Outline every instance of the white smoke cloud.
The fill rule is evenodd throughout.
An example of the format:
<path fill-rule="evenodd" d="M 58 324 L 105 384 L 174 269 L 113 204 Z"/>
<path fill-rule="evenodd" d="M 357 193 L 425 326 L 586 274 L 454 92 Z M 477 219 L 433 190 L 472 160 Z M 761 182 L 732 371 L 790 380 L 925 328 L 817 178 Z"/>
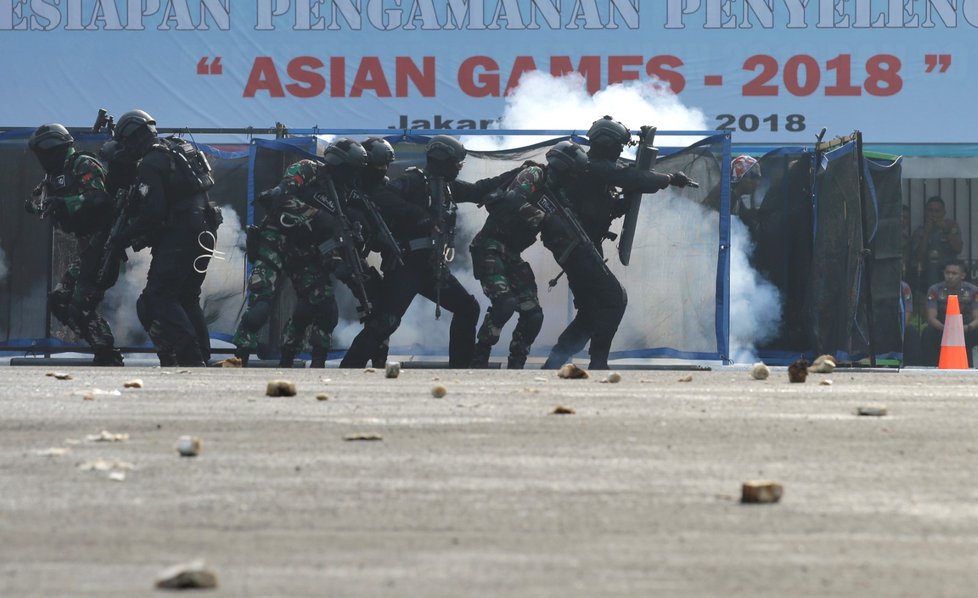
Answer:
<path fill-rule="evenodd" d="M 122 346 L 139 345 L 149 340 L 137 318 L 136 303 L 145 284 L 151 260 L 150 249 L 146 248 L 138 252 L 127 249 L 128 259 L 123 266 L 116 284 L 106 292 L 100 310 L 111 326 L 117 345 Z"/>
<path fill-rule="evenodd" d="M 210 260 L 202 259 L 198 260 L 198 265 L 202 268 L 206 266 L 207 271 L 201 294 L 205 318 L 212 337 L 217 333 L 233 334 L 245 303 L 246 280 L 245 232 L 234 210 L 229 207 L 221 207 L 223 221 L 217 230 L 215 258 Z M 202 240 L 207 247 L 212 247 L 212 241 L 208 236 Z M 200 256 L 211 253 L 201 247 Z"/>
<path fill-rule="evenodd" d="M 631 266 L 618 265 L 613 245 L 606 243 L 604 250 L 611 267 L 628 291 L 630 301 L 613 350 L 668 347 L 691 351 L 712 351 L 716 346 L 715 303 L 718 215 L 685 198 L 670 188 L 644 198 Z M 576 74 L 558 77 L 538 72 L 524 75 L 518 88 L 508 98 L 500 129 L 534 129 L 575 130 L 584 135 L 593 121 L 607 114 L 634 130 L 645 124 L 657 126 L 659 130 L 709 130 L 703 111 L 684 106 L 676 96 L 648 83 L 636 82 L 611 86 L 591 96 L 587 92 L 583 78 Z M 780 300 L 777 290 L 750 267 L 749 233 L 738 219 L 732 218 L 732 236 L 730 286 L 731 358 L 740 363 L 755 359 L 754 345 L 775 335 L 780 321 Z M 534 269 L 546 320 L 536 345 L 539 349 L 552 345 L 572 314 L 565 279 L 548 294 L 546 282 L 560 271 L 550 254 L 539 243 L 523 254 Z M 464 138 L 467 148 L 496 149 L 525 146 L 543 139 L 518 136 L 509 138 L 473 137 Z M 691 138 L 659 135 L 656 145 L 683 147 L 695 141 Z M 505 355 L 514 321 L 504 331 L 494 355 Z M 465 223 L 476 230 L 485 218 Z M 485 307 L 487 300 L 477 291 L 476 296 Z"/>
<path fill-rule="evenodd" d="M 661 130 L 708 130 L 706 118 L 702 111 L 684 106 L 675 95 L 662 90 L 653 82 L 630 82 L 612 85 L 592 95 L 588 94 L 585 79 L 576 73 L 558 77 L 539 71 L 524 74 L 519 85 L 506 99 L 505 111 L 498 123 L 498 129 L 528 129 L 573 130 L 584 136 L 593 121 L 607 114 L 634 130 L 644 125 L 656 126 Z M 547 139 L 543 137 L 521 136 L 506 140 L 487 136 L 472 136 L 465 140 L 466 148 L 486 150 L 529 145 Z M 685 146 L 692 142 L 686 138 L 670 137 L 668 145 Z"/>

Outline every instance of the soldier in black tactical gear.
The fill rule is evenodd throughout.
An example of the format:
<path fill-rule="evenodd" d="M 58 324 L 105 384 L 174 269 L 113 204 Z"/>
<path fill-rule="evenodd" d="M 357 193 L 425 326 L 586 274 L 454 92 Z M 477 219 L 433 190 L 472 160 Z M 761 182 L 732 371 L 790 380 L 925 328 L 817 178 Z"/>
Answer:
<path fill-rule="evenodd" d="M 29 147 L 41 163 L 46 175 L 25 205 L 27 211 L 44 217 L 51 216 L 55 226 L 78 239 L 78 255 L 70 264 L 56 288 L 49 295 L 49 307 L 56 318 L 92 347 L 94 354 L 93 366 L 123 366 L 122 354 L 114 347 L 114 339 L 108 324 L 97 311 L 107 286 L 98 284 L 98 275 L 106 239 L 112 220 L 112 205 L 106 192 L 104 170 L 95 156 L 74 150 L 74 139 L 61 124 L 46 124 L 36 129 L 29 139 Z M 118 264 L 113 264 L 117 276 Z"/>
<path fill-rule="evenodd" d="M 402 264 L 401 250 L 373 199 L 375 195 L 385 188 L 389 182 L 388 170 L 395 157 L 394 149 L 388 141 L 379 137 L 371 137 L 361 142 L 368 156 L 367 166 L 360 171 L 357 191 L 359 195 L 351 208 L 355 218 L 363 224 L 365 244 L 364 254 L 374 251 L 382 255 L 381 270 L 386 272 Z M 368 279 L 366 289 L 372 305 L 379 305 L 382 291 L 382 276 L 374 267 L 367 268 Z M 381 342 L 371 360 L 373 367 L 384 367 L 389 353 L 389 337 Z"/>
<path fill-rule="evenodd" d="M 371 357 L 377 354 L 378 348 L 399 326 L 402 317 L 416 295 L 420 294 L 436 304 L 436 318 L 443 307 L 452 313 L 449 347 L 449 367 L 466 368 L 472 361 L 479 310 L 478 303 L 449 271 L 449 265 L 454 256 L 454 231 L 457 202 L 481 202 L 486 194 L 511 180 L 516 171 L 471 183 L 456 180 L 466 155 L 465 147 L 453 137 L 438 135 L 431 138 L 426 147 L 426 169 L 412 168 L 373 196 L 393 234 L 404 250 L 403 265 L 387 271 L 384 276 L 380 303 L 374 316 L 366 321 L 363 331 L 355 338 L 340 367 L 363 367 Z"/>
<path fill-rule="evenodd" d="M 367 164 L 367 153 L 361 145 L 351 139 L 341 138 L 328 145 L 321 163 L 307 158 L 290 165 L 279 185 L 262 193 L 258 199 L 266 214 L 249 244 L 249 257 L 253 265 L 248 287 L 248 309 L 242 317 L 232 342 L 237 346 L 235 354 L 246 366 L 250 355 L 257 347 L 259 330 L 269 317 L 282 274 L 289 276 L 298 298 L 292 315 L 282 333 L 280 367 L 292 367 L 296 354 L 305 348 L 307 337 L 311 350 L 311 368 L 324 368 L 333 331 L 338 321 L 338 312 L 330 276 L 334 274 L 351 287 L 364 312 L 369 313 L 370 300 L 365 289 L 367 278 L 361 255 L 363 241 L 359 226 L 348 209 L 349 197 L 356 187 L 358 174 Z"/>
<path fill-rule="evenodd" d="M 115 125 L 114 138 L 133 159 L 137 160 L 138 207 L 128 225 L 113 235 L 111 241 L 116 247 L 151 246 L 152 258 L 146 286 L 137 302 L 137 315 L 157 349 L 162 365 L 205 366 L 210 353 L 209 337 L 200 302 L 200 293 L 206 270 L 208 248 L 212 249 L 217 226 L 217 216 L 205 193 L 213 184 L 206 161 L 200 153 L 178 138 L 158 138 L 155 119 L 141 109 L 122 114 Z"/>
<path fill-rule="evenodd" d="M 624 214 L 628 206 L 616 190 L 652 193 L 670 186 L 685 187 L 692 182 L 683 172 L 667 174 L 640 170 L 618 162 L 621 152 L 631 139 L 631 131 L 608 115 L 594 122 L 588 132 L 589 145 L 587 169 L 569 190 L 568 197 L 570 207 L 600 255 L 603 255 L 602 241 L 615 238 L 609 231 L 612 221 Z M 543 367 L 547 369 L 558 369 L 590 341 L 590 369 L 608 369 L 608 357 L 613 339 L 625 311 L 627 296 L 621 284 L 609 269 L 589 262 L 584 267 L 573 260 L 563 265 L 579 311 L 574 319 L 562 333 Z"/>

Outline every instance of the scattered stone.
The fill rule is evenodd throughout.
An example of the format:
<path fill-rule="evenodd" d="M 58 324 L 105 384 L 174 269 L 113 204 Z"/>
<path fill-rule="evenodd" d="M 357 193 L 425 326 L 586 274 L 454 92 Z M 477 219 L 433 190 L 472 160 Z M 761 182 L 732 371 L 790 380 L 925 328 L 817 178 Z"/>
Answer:
<path fill-rule="evenodd" d="M 779 501 L 783 493 L 783 488 L 781 484 L 773 481 L 763 480 L 757 480 L 742 483 L 742 493 L 741 502 L 754 504 L 767 503 L 775 503 Z"/>
<path fill-rule="evenodd" d="M 382 441 L 383 437 L 378 434 L 368 434 L 363 433 L 359 434 L 352 434 L 344 436 L 344 441 Z"/>
<path fill-rule="evenodd" d="M 71 452 L 69 448 L 61 447 L 53 447 L 46 449 L 37 451 L 36 453 L 41 456 L 57 457 L 65 455 Z"/>
<path fill-rule="evenodd" d="M 372 367 L 367 367 L 369 368 L 365 368 L 364 371 L 366 373 L 374 373 L 376 370 Z"/>
<path fill-rule="evenodd" d="M 618 383 L 622 380 L 622 376 L 617 372 L 611 372 L 600 382 L 605 383 Z"/>
<path fill-rule="evenodd" d="M 753 365 L 751 371 L 751 375 L 754 379 L 759 380 L 767 380 L 770 374 L 770 370 L 768 366 L 762 362 L 758 362 Z"/>
<path fill-rule="evenodd" d="M 790 383 L 804 383 L 806 380 L 808 372 L 808 363 L 805 359 L 801 359 L 788 366 L 788 375 Z"/>
<path fill-rule="evenodd" d="M 546 378 L 538 376 L 533 378 L 535 380 L 533 381 L 545 382 L 546 380 Z"/>
<path fill-rule="evenodd" d="M 81 396 L 86 400 L 94 400 L 95 397 L 102 396 L 120 396 L 123 394 L 117 389 L 109 391 L 96 388 L 93 389 L 77 391 L 73 394 Z"/>
<path fill-rule="evenodd" d="M 576 412 L 573 408 L 562 406 L 557 406 L 551 414 L 563 415 L 572 414 L 576 414 Z"/>
<path fill-rule="evenodd" d="M 113 471 L 109 473 L 108 478 L 113 481 L 121 482 L 126 480 L 126 476 L 125 472 L 121 471 Z"/>
<path fill-rule="evenodd" d="M 179 438 L 177 444 L 177 450 L 180 455 L 186 457 L 194 457 L 198 455 L 202 448 L 202 441 L 199 437 L 186 435 Z"/>
<path fill-rule="evenodd" d="M 58 380 L 71 380 L 74 378 L 71 374 L 63 372 L 54 372 L 47 374 L 53 377 Z"/>
<path fill-rule="evenodd" d="M 561 367 L 558 372 L 558 377 L 564 379 L 586 379 L 590 377 L 587 371 L 579 367 L 572 363 L 568 363 Z"/>
<path fill-rule="evenodd" d="M 126 433 L 118 433 L 116 434 L 103 430 L 99 434 L 86 436 L 86 440 L 90 442 L 123 442 L 128 440 L 130 436 Z"/>
<path fill-rule="evenodd" d="M 816 358 L 808 369 L 809 373 L 832 373 L 836 365 L 834 357 L 830 355 L 824 354 Z"/>
<path fill-rule="evenodd" d="M 204 589 L 217 587 L 217 577 L 215 571 L 202 560 L 195 560 L 190 562 L 176 565 L 165 570 L 159 574 L 155 583 L 155 587 L 161 589 Z"/>
<path fill-rule="evenodd" d="M 295 396 L 297 391 L 294 383 L 283 379 L 277 379 L 267 382 L 266 395 L 274 397 L 277 396 Z"/>
<path fill-rule="evenodd" d="M 83 462 L 77 465 L 78 468 L 84 471 L 94 471 L 131 470 L 135 468 L 133 464 L 128 462 L 102 459 L 97 459 Z"/>
<path fill-rule="evenodd" d="M 819 382 L 820 385 L 829 386 L 833 384 L 832 380 L 828 379 L 824 379 Z"/>
<path fill-rule="evenodd" d="M 242 368 L 243 366 L 242 360 L 239 357 L 234 356 L 218 361 L 216 364 L 223 368 Z"/>
<path fill-rule="evenodd" d="M 693 378 L 693 377 L 690 373 L 689 375 L 682 377 L 678 379 L 678 382 L 685 383 L 692 382 Z"/>
<path fill-rule="evenodd" d="M 858 415 L 863 416 L 870 416 L 881 417 L 887 415 L 887 407 L 880 405 L 875 406 L 862 406 L 858 407 L 857 411 Z"/>
<path fill-rule="evenodd" d="M 319 401 L 328 401 L 330 397 L 329 396 L 328 394 L 324 393 L 318 393 L 316 396 L 316 400 Z"/>
<path fill-rule="evenodd" d="M 394 361 L 387 361 L 385 367 L 385 378 L 398 378 L 400 371 L 400 362 Z"/>
<path fill-rule="evenodd" d="M 143 381 L 137 378 L 124 382 L 124 388 L 143 388 Z"/>
<path fill-rule="evenodd" d="M 441 384 L 437 384 L 431 389 L 431 393 L 434 398 L 441 398 L 445 397 L 448 391 L 444 385 Z"/>

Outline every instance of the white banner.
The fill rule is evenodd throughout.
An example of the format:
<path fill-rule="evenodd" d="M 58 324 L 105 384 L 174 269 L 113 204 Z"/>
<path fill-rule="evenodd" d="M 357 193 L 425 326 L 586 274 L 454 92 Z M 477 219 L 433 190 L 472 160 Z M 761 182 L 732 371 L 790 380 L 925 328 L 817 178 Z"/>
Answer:
<path fill-rule="evenodd" d="M 708 127 L 733 130 L 735 142 L 811 142 L 822 126 L 833 136 L 860 129 L 869 143 L 978 143 L 978 132 L 970 117 L 978 86 L 975 56 L 978 0 L 385 0 L 0 0 L 0 102 L 4 126 L 33 126 L 54 120 L 78 127 L 94 119 L 95 109 L 104 106 L 116 115 L 138 106 L 155 115 L 161 127 L 271 127 L 279 121 L 293 128 L 488 128 L 502 115 L 507 94 L 527 71 L 539 70 L 555 75 L 577 73 L 590 94 L 614 84 L 634 81 L 672 91 L 685 106 L 702 111 Z M 589 122 L 560 124 L 562 129 L 586 128 Z M 624 113 L 614 115 L 635 128 Z"/>

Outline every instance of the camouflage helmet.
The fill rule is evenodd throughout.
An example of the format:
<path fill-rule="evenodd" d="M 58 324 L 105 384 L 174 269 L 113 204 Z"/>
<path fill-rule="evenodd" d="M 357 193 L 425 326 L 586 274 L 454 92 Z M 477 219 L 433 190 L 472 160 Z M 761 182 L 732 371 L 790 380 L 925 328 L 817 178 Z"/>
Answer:
<path fill-rule="evenodd" d="M 739 155 L 731 161 L 731 182 L 736 183 L 740 181 L 744 178 L 760 178 L 761 175 L 759 162 L 754 158 L 748 155 Z"/>
<path fill-rule="evenodd" d="M 30 149 L 35 153 L 73 144 L 74 140 L 68 131 L 63 125 L 57 123 L 43 124 L 35 130 L 30 137 L 28 143 Z"/>

